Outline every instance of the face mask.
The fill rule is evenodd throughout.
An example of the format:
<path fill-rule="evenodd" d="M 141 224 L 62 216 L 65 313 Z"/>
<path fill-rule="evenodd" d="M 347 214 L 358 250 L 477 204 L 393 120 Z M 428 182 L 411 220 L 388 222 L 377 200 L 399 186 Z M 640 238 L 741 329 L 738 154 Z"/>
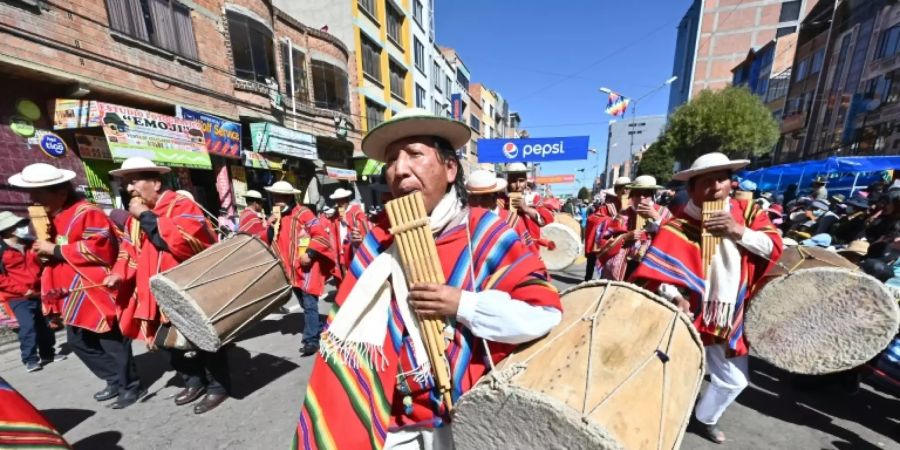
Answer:
<path fill-rule="evenodd" d="M 35 238 L 30 234 L 30 228 L 28 225 L 24 225 L 15 229 L 14 234 L 18 238 L 27 240 Z"/>

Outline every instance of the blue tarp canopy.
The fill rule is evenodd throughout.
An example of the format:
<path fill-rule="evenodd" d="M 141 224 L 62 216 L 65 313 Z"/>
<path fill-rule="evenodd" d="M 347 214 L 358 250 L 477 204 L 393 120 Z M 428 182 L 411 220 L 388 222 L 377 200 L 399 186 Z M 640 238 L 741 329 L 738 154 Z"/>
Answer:
<path fill-rule="evenodd" d="M 741 180 L 748 179 L 756 183 L 759 191 L 783 192 L 791 184 L 797 184 L 801 192 L 805 190 L 813 179 L 819 176 L 827 178 L 829 194 L 842 193 L 846 195 L 852 195 L 853 191 L 861 189 L 878 180 L 884 179 L 886 170 L 900 169 L 900 156 L 870 156 L 866 157 L 831 157 L 823 160 L 803 161 L 795 163 L 784 164 L 751 171 L 744 171 L 737 174 Z"/>

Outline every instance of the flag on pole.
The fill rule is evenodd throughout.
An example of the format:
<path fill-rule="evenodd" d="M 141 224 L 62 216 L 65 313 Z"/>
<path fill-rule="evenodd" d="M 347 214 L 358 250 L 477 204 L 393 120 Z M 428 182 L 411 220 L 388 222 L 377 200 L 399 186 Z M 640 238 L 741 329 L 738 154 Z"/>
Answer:
<path fill-rule="evenodd" d="M 609 92 L 608 103 L 606 110 L 606 113 L 615 116 L 624 116 L 628 107 L 630 103 L 630 99 L 613 92 Z"/>

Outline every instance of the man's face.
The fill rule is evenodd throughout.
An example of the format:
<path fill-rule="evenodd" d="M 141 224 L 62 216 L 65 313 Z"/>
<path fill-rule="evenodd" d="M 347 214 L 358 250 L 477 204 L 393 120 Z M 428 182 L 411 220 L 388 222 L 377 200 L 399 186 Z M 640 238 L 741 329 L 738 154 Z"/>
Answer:
<path fill-rule="evenodd" d="M 349 203 L 349 199 L 345 198 L 344 199 L 340 199 L 336 200 L 336 204 L 338 208 L 345 209 Z"/>
<path fill-rule="evenodd" d="M 492 194 L 469 194 L 468 199 L 469 204 L 473 206 L 480 207 L 490 210 L 493 210 L 497 205 L 495 194 L 491 193 Z"/>
<path fill-rule="evenodd" d="M 629 197 L 633 205 L 638 205 L 645 201 L 652 202 L 653 196 L 653 191 L 641 190 L 630 190 Z"/>
<path fill-rule="evenodd" d="M 700 206 L 706 201 L 723 200 L 729 196 L 731 191 L 731 173 L 727 170 L 724 170 L 700 175 L 691 180 L 692 184 L 689 193 L 694 204 Z"/>
<path fill-rule="evenodd" d="M 524 192 L 527 186 L 527 175 L 524 173 L 511 173 L 507 175 L 508 183 L 508 192 Z"/>
<path fill-rule="evenodd" d="M 29 194 L 32 202 L 44 206 L 46 210 L 52 213 L 59 210 L 63 207 L 68 195 L 67 194 L 67 188 L 56 185 L 58 186 L 50 186 L 29 190 Z"/>
<path fill-rule="evenodd" d="M 258 200 L 252 200 L 248 202 L 248 208 L 249 208 L 254 211 L 258 212 L 262 211 L 262 203 Z"/>
<path fill-rule="evenodd" d="M 446 193 L 449 185 L 453 183 L 459 168 L 455 160 L 449 159 L 442 161 L 438 152 L 426 138 L 420 137 L 412 137 L 393 142 L 387 146 L 385 154 L 387 183 L 394 198 L 419 191 L 423 194 L 426 211 L 430 214 Z"/>
<path fill-rule="evenodd" d="M 618 197 L 623 198 L 628 197 L 629 195 L 629 189 L 626 188 L 626 185 L 616 185 L 618 186 L 614 186 L 614 191 Z"/>
<path fill-rule="evenodd" d="M 278 194 L 272 194 L 272 199 L 273 205 L 280 208 L 284 212 L 288 212 L 285 211 L 287 207 L 294 199 L 294 195 Z"/>
<path fill-rule="evenodd" d="M 130 197 L 138 197 L 144 200 L 147 205 L 152 208 L 156 203 L 162 190 L 162 183 L 154 174 L 137 173 L 127 175 L 123 178 L 126 185 L 126 189 Z"/>

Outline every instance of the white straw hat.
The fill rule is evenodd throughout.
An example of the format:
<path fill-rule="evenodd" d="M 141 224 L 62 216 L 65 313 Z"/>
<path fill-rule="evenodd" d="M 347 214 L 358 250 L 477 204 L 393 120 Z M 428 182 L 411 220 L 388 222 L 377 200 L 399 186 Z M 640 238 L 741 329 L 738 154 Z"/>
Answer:
<path fill-rule="evenodd" d="M 632 182 L 631 178 L 626 176 L 622 176 L 615 179 L 613 185 L 616 186 L 628 185 Z"/>
<path fill-rule="evenodd" d="M 648 175 L 642 175 L 635 178 L 634 181 L 626 186 L 628 189 L 635 190 L 655 190 L 662 189 L 662 186 L 655 184 L 657 183 L 655 177 Z"/>
<path fill-rule="evenodd" d="M 732 171 L 747 166 L 751 162 L 748 160 L 732 160 L 724 154 L 719 152 L 713 152 L 702 155 L 694 161 L 689 169 L 677 173 L 673 175 L 672 179 L 678 181 L 687 181 L 696 176 L 712 172 L 724 170 Z"/>
<path fill-rule="evenodd" d="M 159 166 L 149 159 L 142 157 L 129 157 L 122 163 L 121 168 L 109 171 L 110 176 L 123 176 L 134 173 L 146 172 L 167 173 L 171 171 L 170 167 Z"/>
<path fill-rule="evenodd" d="M 361 145 L 363 153 L 371 159 L 384 162 L 384 156 L 387 146 L 396 141 L 406 138 L 417 136 L 434 136 L 444 138 L 452 145 L 454 150 L 464 147 L 468 143 L 471 136 L 471 129 L 462 122 L 435 115 L 423 108 L 408 108 L 394 114 L 392 118 L 380 124 L 368 132 L 364 138 Z"/>
<path fill-rule="evenodd" d="M 35 163 L 27 166 L 19 173 L 17 173 L 8 178 L 8 183 L 13 186 L 21 188 L 37 188 L 55 185 L 70 181 L 75 177 L 75 172 L 64 169 L 60 169 L 54 166 L 43 163 Z"/>
<path fill-rule="evenodd" d="M 507 165 L 505 172 L 508 173 L 516 173 L 527 172 L 528 170 L 525 164 L 520 162 L 515 162 Z"/>
<path fill-rule="evenodd" d="M 329 199 L 334 200 L 335 200 L 352 197 L 353 193 L 352 191 L 343 188 L 339 188 L 335 191 L 329 197 Z"/>
<path fill-rule="evenodd" d="M 289 182 L 285 181 L 278 181 L 271 185 L 272 186 L 265 187 L 265 190 L 274 194 L 289 195 L 299 194 L 301 191 L 294 188 Z"/>
<path fill-rule="evenodd" d="M 7 230 L 11 228 L 16 227 L 24 223 L 28 223 L 29 220 L 16 215 L 11 212 L 7 211 L 2 211 L 0 214 L 0 232 Z"/>
<path fill-rule="evenodd" d="M 249 198 L 254 199 L 263 200 L 263 197 L 259 191 L 255 190 L 248 190 L 243 195 L 244 198 Z"/>
<path fill-rule="evenodd" d="M 501 192 L 505 190 L 508 182 L 504 179 L 496 177 L 494 172 L 487 170 L 476 170 L 471 172 L 466 182 L 466 189 L 468 193 L 473 195 Z"/>

